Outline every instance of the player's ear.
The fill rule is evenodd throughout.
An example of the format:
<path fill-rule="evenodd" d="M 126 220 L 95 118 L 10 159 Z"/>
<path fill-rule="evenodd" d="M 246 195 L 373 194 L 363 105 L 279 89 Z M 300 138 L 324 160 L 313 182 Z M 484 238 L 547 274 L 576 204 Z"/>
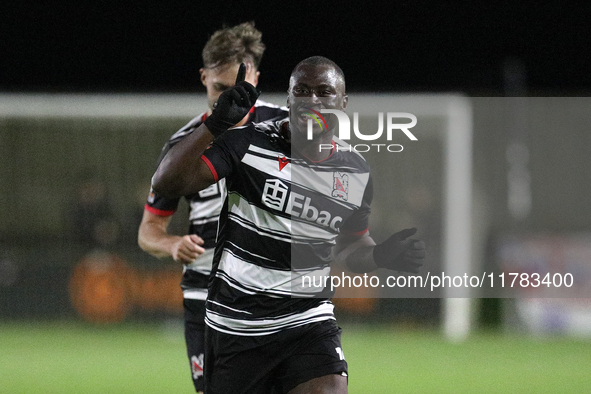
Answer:
<path fill-rule="evenodd" d="M 254 78 L 254 84 L 252 84 L 256 87 L 258 84 L 258 80 L 260 75 L 260 71 L 256 71 Z"/>
<path fill-rule="evenodd" d="M 344 110 L 347 106 L 348 102 L 348 95 L 345 94 L 343 98 L 343 108 Z"/>
<path fill-rule="evenodd" d="M 207 73 L 205 68 L 200 68 L 199 71 L 200 75 L 200 79 L 203 85 L 206 86 L 206 75 Z"/>

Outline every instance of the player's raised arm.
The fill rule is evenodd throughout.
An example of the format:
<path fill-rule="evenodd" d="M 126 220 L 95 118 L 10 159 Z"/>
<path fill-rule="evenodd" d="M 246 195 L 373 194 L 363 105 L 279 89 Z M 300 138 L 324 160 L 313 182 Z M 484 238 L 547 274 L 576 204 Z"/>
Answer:
<path fill-rule="evenodd" d="M 159 194 L 168 198 L 175 198 L 191 194 L 203 189 L 216 181 L 206 164 L 202 161 L 201 156 L 213 140 L 242 120 L 254 105 L 258 97 L 259 93 L 254 86 L 245 81 L 246 65 L 241 63 L 236 80 L 236 85 L 222 93 L 217 102 L 211 115 L 196 130 L 170 149 L 161 162 L 153 178 L 153 188 Z"/>

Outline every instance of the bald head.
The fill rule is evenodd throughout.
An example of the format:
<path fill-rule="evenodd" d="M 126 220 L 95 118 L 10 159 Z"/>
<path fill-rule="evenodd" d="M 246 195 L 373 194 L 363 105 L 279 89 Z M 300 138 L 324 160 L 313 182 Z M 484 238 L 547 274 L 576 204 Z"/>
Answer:
<path fill-rule="evenodd" d="M 333 82 L 335 86 L 341 89 L 342 94 L 345 94 L 345 77 L 341 68 L 333 61 L 323 56 L 313 56 L 303 60 L 296 65 L 291 74 L 290 81 L 290 91 L 298 80 L 298 77 L 304 73 L 314 72 L 318 74 L 324 72 L 334 75 Z"/>

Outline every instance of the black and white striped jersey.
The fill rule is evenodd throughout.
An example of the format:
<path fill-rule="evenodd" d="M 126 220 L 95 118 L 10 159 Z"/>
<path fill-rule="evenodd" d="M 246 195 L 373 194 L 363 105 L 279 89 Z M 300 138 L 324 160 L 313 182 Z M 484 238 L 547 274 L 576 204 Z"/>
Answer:
<path fill-rule="evenodd" d="M 362 156 L 346 148 L 350 146 L 334 137 L 331 156 L 320 162 L 313 162 L 291 150 L 291 146 L 281 138 L 281 128 L 289 127 L 286 119 L 281 121 L 271 121 L 232 129 L 216 140 L 202 157 L 216 179 L 226 178 L 227 196 L 220 219 L 220 226 L 206 308 L 206 323 L 216 330 L 239 335 L 263 335 L 317 321 L 334 319 L 333 307 L 325 288 L 306 287 L 304 277 L 322 278 L 330 274 L 331 251 L 337 237 L 343 233 L 363 234 L 367 231 L 372 193 L 369 166 Z"/>
<path fill-rule="evenodd" d="M 189 204 L 189 219 L 190 223 L 189 234 L 197 234 L 203 239 L 206 252 L 191 264 L 185 266 L 185 272 L 182 285 L 185 298 L 205 299 L 207 282 L 211 269 L 213 254 L 217 233 L 219 216 L 225 194 L 225 182 L 223 179 L 201 192 L 184 197 Z M 249 122 L 262 122 L 268 120 L 277 120 L 285 118 L 288 113 L 286 107 L 282 107 L 259 100 L 251 110 Z M 151 191 L 144 208 L 155 215 L 164 216 L 171 216 L 176 212 L 180 199 L 167 199 Z M 169 149 L 200 126 L 208 115 L 204 113 L 193 119 L 174 134 L 164 146 L 158 160 L 160 162 Z"/>

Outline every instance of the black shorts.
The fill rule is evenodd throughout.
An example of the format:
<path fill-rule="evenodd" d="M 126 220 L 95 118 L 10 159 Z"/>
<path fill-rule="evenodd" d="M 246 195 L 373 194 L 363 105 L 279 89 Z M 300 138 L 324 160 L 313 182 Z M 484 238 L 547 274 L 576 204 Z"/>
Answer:
<path fill-rule="evenodd" d="M 204 337 L 205 325 L 204 321 L 205 311 L 205 301 L 201 300 L 184 299 L 183 303 L 184 307 L 185 323 L 185 339 L 193 383 L 196 391 L 204 391 L 203 367 L 205 347 L 205 341 Z"/>
<path fill-rule="evenodd" d="M 207 394 L 237 394 L 241 393 L 274 394 L 286 393 L 300 384 L 321 376 L 336 374 L 347 376 L 348 369 L 341 346 L 341 330 L 334 320 L 328 320 L 264 336 L 239 336 L 222 333 L 206 326 L 205 382 Z"/>

